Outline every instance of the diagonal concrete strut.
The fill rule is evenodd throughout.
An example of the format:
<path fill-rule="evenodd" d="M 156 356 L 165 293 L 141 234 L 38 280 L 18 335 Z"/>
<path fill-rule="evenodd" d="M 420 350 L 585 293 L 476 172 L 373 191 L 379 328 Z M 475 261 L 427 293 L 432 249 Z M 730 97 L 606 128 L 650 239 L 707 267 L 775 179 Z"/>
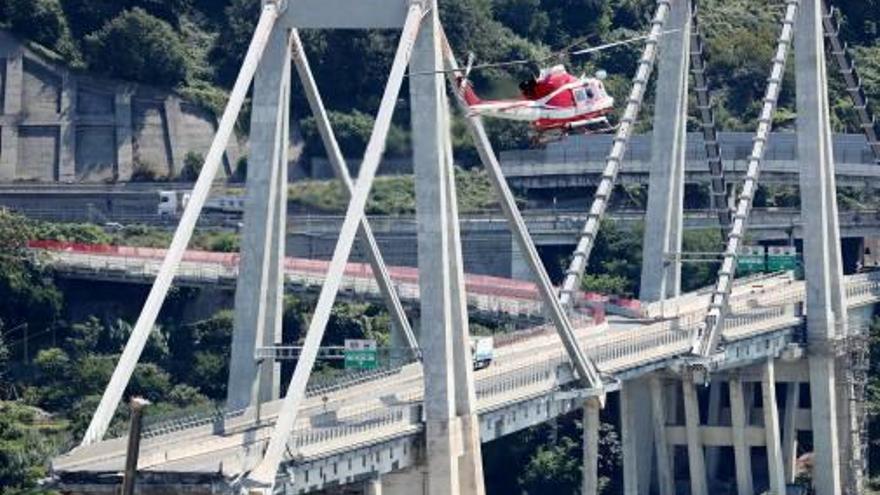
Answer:
<path fill-rule="evenodd" d="M 480 117 L 469 113 L 467 109 L 467 104 L 462 100 L 459 92 L 455 91 L 457 103 L 466 115 L 466 121 L 484 166 L 500 200 L 501 205 L 513 233 L 537 281 L 539 292 L 579 377 L 586 386 L 601 391 L 604 387 L 598 368 L 585 354 L 578 343 L 572 325 L 557 296 L 544 266 L 541 261 L 527 228 L 504 176 Z M 452 71 L 459 71 L 459 66 L 444 35 L 444 50 L 447 64 Z M 451 84 L 456 85 L 456 73 L 449 73 Z"/>
<path fill-rule="evenodd" d="M 300 38 L 298 31 L 294 30 L 291 37 L 292 53 L 293 60 L 306 94 L 312 112 L 316 119 L 317 127 L 335 174 L 342 182 L 350 196 L 354 186 L 346 163 L 333 131 L 328 116 Z M 371 268 L 396 329 L 401 332 L 416 359 L 421 359 L 421 353 L 415 336 L 391 279 L 384 260 L 367 218 L 363 216 L 360 222 L 359 231 L 361 241 L 367 246 L 367 255 Z"/>
<path fill-rule="evenodd" d="M 657 7 L 652 23 L 652 28 L 645 42 L 645 47 L 641 57 L 625 109 L 620 119 L 620 123 L 598 187 L 585 224 L 581 232 L 560 291 L 560 299 L 564 308 L 568 309 L 574 304 L 573 296 L 577 292 L 604 216 L 611 198 L 624 155 L 630 138 L 635 128 L 636 123 L 654 66 L 657 56 L 659 39 L 663 34 L 663 29 L 671 7 L 671 0 L 657 0 Z"/>
<path fill-rule="evenodd" d="M 297 417 L 311 371 L 317 355 L 355 238 L 356 233 L 363 216 L 369 192 L 385 147 L 385 141 L 389 130 L 394 109 L 424 12 L 420 4 L 414 3 L 409 7 L 404 27 L 373 129 L 364 157 L 357 182 L 354 188 L 330 266 L 308 329 L 302 351 L 263 458 L 242 483 L 244 489 L 267 494 L 272 492 L 279 467 L 284 457 L 288 441 Z"/>
<path fill-rule="evenodd" d="M 237 119 L 258 66 L 280 13 L 280 6 L 275 2 L 268 2 L 264 5 L 252 40 L 207 156 L 175 234 L 142 310 L 82 441 L 82 445 L 89 445 L 102 439 L 110 423 L 147 341 L 193 232 L 195 225 L 209 193 Z"/>
<path fill-rule="evenodd" d="M 764 158 L 776 108 L 782 87 L 787 58 L 795 32 L 794 26 L 800 0 L 786 0 L 786 11 L 773 60 L 771 72 L 763 101 L 762 110 L 758 118 L 758 126 L 746 174 L 728 235 L 727 245 L 703 327 L 696 337 L 692 350 L 693 354 L 706 359 L 713 354 L 721 339 L 724 320 L 728 311 L 728 304 L 734 280 L 738 254 L 743 242 Z"/>

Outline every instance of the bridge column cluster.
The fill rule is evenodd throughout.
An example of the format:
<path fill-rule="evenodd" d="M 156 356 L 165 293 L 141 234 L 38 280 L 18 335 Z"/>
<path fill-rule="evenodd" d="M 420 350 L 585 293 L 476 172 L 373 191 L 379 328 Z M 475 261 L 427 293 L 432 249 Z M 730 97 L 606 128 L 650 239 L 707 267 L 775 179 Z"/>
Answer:
<path fill-rule="evenodd" d="M 710 387 L 695 381 L 690 372 L 675 373 L 667 371 L 652 374 L 640 379 L 648 384 L 648 396 L 637 395 L 639 401 L 635 407 L 625 391 L 621 396 L 621 413 L 627 415 L 634 408 L 645 408 L 647 397 L 652 421 L 648 435 L 627 435 L 627 425 L 623 420 L 624 494 L 643 494 L 674 495 L 685 483 L 692 494 L 710 494 L 733 488 L 738 495 L 754 495 L 758 493 L 785 493 L 786 485 L 803 473 L 803 466 L 798 465 L 797 435 L 811 430 L 810 410 L 801 408 L 800 388 L 810 377 L 808 358 L 792 360 L 771 357 L 748 365 L 715 374 Z M 681 477 L 683 470 L 675 467 L 676 459 L 687 461 L 687 477 Z M 726 463 L 712 461 L 714 454 L 729 456 Z M 637 450 L 647 451 L 648 455 L 642 456 Z M 629 444 L 636 438 L 636 449 Z M 785 397 L 784 401 L 777 403 L 777 397 Z M 653 441 L 653 450 L 646 448 Z"/>

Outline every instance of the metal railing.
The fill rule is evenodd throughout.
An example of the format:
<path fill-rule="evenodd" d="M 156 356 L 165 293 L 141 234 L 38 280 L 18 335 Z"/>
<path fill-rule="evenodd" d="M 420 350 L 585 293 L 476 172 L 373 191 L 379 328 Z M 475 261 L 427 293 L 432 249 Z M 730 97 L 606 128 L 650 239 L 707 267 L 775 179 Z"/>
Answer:
<path fill-rule="evenodd" d="M 161 259 L 67 252 L 47 251 L 50 263 L 57 270 L 68 273 L 103 276 L 115 279 L 152 279 L 159 270 Z M 467 295 L 468 306 L 475 310 L 493 314 L 505 314 L 519 317 L 543 318 L 543 304 L 537 300 L 470 292 Z M 182 261 L 175 276 L 182 282 L 234 283 L 238 277 L 238 265 L 208 262 Z M 362 275 L 346 275 L 342 277 L 341 292 L 374 298 L 381 298 L 381 292 L 371 272 L 367 271 Z M 320 288 L 324 282 L 324 275 L 310 271 L 286 270 L 286 283 L 293 286 L 309 288 Z M 419 300 L 419 287 L 417 282 L 396 282 L 395 285 L 401 300 L 412 302 Z"/>

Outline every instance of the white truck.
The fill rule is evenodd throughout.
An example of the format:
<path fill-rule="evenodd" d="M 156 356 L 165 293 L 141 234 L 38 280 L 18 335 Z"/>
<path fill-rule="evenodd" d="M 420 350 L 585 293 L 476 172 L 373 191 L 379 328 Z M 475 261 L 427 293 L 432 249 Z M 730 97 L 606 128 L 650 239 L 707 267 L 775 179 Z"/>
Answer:
<path fill-rule="evenodd" d="M 161 217 L 176 217 L 181 214 L 189 201 L 191 195 L 191 191 L 177 190 L 167 190 L 165 191 L 159 191 L 159 200 L 157 213 Z"/>
<path fill-rule="evenodd" d="M 471 337 L 470 341 L 471 347 L 471 352 L 473 360 L 473 366 L 475 370 L 486 368 L 491 364 L 494 358 L 494 339 L 491 337 Z"/>

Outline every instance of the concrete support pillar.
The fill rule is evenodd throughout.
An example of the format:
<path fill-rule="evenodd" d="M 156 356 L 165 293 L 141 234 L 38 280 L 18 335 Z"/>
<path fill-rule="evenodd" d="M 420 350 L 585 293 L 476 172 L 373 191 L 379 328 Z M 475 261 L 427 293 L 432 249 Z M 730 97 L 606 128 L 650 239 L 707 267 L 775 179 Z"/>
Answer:
<path fill-rule="evenodd" d="M 169 147 L 168 154 L 171 160 L 170 169 L 170 177 L 176 177 L 183 170 L 185 155 L 188 150 L 183 149 L 178 141 L 181 116 L 180 100 L 174 97 L 167 97 L 164 102 L 166 145 Z"/>
<path fill-rule="evenodd" d="M 657 467 L 657 478 L 659 495 L 675 495 L 673 453 L 669 447 L 666 435 L 666 405 L 664 404 L 663 385 L 659 377 L 653 376 L 650 380 L 651 404 L 654 433 L 655 456 Z"/>
<path fill-rule="evenodd" d="M 484 495 L 479 435 L 479 425 L 476 414 L 463 279 L 460 239 L 449 131 L 448 103 L 444 86 L 443 69 L 439 20 L 436 0 L 431 0 L 415 43 L 410 65 L 411 71 L 422 75 L 410 78 L 415 182 L 418 228 L 418 257 L 421 299 L 421 341 L 425 386 L 425 412 L 427 455 L 427 492 L 431 495 Z"/>
<path fill-rule="evenodd" d="M 650 388 L 648 380 L 642 379 L 623 381 L 621 388 L 621 429 L 623 456 L 624 491 L 626 495 L 635 495 L 646 493 L 650 490 L 653 453 L 651 446 L 653 436 L 652 431 L 653 425 L 650 407 L 645 407 L 645 399 L 650 396 Z"/>
<path fill-rule="evenodd" d="M 18 153 L 18 131 L 16 126 L 12 125 L 3 125 L 0 128 L 0 180 L 5 181 L 11 181 L 15 179 Z"/>
<path fill-rule="evenodd" d="M 76 99 L 77 95 L 76 80 L 69 71 L 64 71 L 62 78 L 62 86 L 60 112 L 59 158 L 57 176 L 59 181 L 66 183 L 74 182 L 76 178 L 75 164 L 76 150 L 76 127 L 74 119 L 76 112 Z"/>
<path fill-rule="evenodd" d="M 582 495 L 598 495 L 599 491 L 599 480 L 598 467 L 599 455 L 598 451 L 599 445 L 600 414 L 601 405 L 599 401 L 595 399 L 588 399 L 584 405 L 583 430 L 583 482 Z"/>
<path fill-rule="evenodd" d="M 246 197 L 241 244 L 240 274 L 236 288 L 234 327 L 228 389 L 228 407 L 234 409 L 277 398 L 278 388 L 275 363 L 270 361 L 259 364 L 254 359 L 256 346 L 270 346 L 280 340 L 282 293 L 278 286 L 284 283 L 279 272 L 283 255 L 286 203 L 284 195 L 286 191 L 285 174 L 281 163 L 286 161 L 287 139 L 286 135 L 290 81 L 289 31 L 277 27 L 272 32 L 265 54 L 258 68 L 254 84 L 248 176 L 246 186 Z"/>
<path fill-rule="evenodd" d="M 709 393 L 709 399 L 707 419 L 707 424 L 711 426 L 719 426 L 721 422 L 721 381 L 714 381 L 710 384 Z M 718 447 L 706 447 L 706 456 L 707 472 L 709 479 L 715 479 L 717 476 L 721 455 L 721 449 Z"/>
<path fill-rule="evenodd" d="M 762 396 L 764 419 L 764 425 L 769 478 L 771 494 L 782 495 L 786 494 L 785 481 L 785 474 L 782 448 L 779 416 L 776 398 L 775 375 L 774 363 L 771 357 L 765 364 L 762 379 Z"/>
<path fill-rule="evenodd" d="M 462 446 L 462 455 L 459 461 L 459 476 L 462 495 L 485 495 L 484 476 L 482 462 L 479 418 L 477 414 L 476 390 L 474 382 L 468 318 L 467 297 L 465 287 L 464 269 L 455 177 L 451 129 L 450 107 L 446 91 L 441 88 L 440 95 L 443 123 L 440 130 L 444 155 L 445 173 L 444 183 L 446 196 L 445 200 L 449 210 L 446 227 L 449 237 L 449 263 L 451 315 L 455 385 L 456 414 L 461 422 Z M 439 27 L 439 17 L 435 26 Z"/>
<path fill-rule="evenodd" d="M 426 474 L 423 467 L 414 467 L 403 470 L 386 473 L 381 476 L 382 491 L 382 495 L 428 495 Z"/>
<path fill-rule="evenodd" d="M 527 281 L 535 281 L 532 271 L 524 258 L 523 254 L 515 237 L 511 236 L 511 254 L 510 261 L 511 265 L 510 272 L 510 277 L 513 279 Z"/>
<path fill-rule="evenodd" d="M 20 53 L 6 58 L 6 76 L 4 88 L 4 97 L 3 101 L 4 105 L 3 112 L 4 115 L 17 115 L 21 113 L 23 109 L 23 80 L 24 76 L 23 63 L 23 55 Z"/>
<path fill-rule="evenodd" d="M 846 397 L 837 397 L 835 364 L 829 349 L 830 342 L 837 336 L 846 335 L 847 314 L 843 288 L 841 256 L 828 96 L 828 85 L 823 33 L 821 0 L 801 0 L 795 33 L 795 59 L 798 147 L 802 217 L 804 221 L 804 260 L 806 280 L 807 331 L 811 354 L 809 361 L 813 434 L 815 449 L 815 459 L 813 476 L 816 492 L 822 495 L 842 494 L 841 457 L 837 407 L 848 407 Z"/>
<path fill-rule="evenodd" d="M 785 416 L 783 422 L 783 458 L 785 474 L 785 479 L 787 483 L 793 483 L 795 479 L 798 441 L 797 434 L 797 413 L 800 400 L 800 384 L 797 382 L 791 382 L 786 384 Z"/>
<path fill-rule="evenodd" d="M 834 359 L 830 357 L 818 355 L 809 357 L 810 389 L 814 452 L 813 481 L 817 494 L 840 495 L 842 491 L 841 466 L 836 408 L 838 400 L 836 389 L 836 375 Z"/>
<path fill-rule="evenodd" d="M 19 55 L 6 58 L 4 94 L 3 101 L 4 105 L 3 114 L 8 116 L 19 115 L 22 111 L 23 71 L 23 57 Z M 14 180 L 18 161 L 18 132 L 17 125 L 2 125 L 2 130 L 0 154 L 0 180 Z"/>
<path fill-rule="evenodd" d="M 285 283 L 285 263 L 287 230 L 288 174 L 290 123 L 290 102 L 292 85 L 290 80 L 291 60 L 288 56 L 283 66 L 285 77 L 285 84 L 282 88 L 281 118 L 280 133 L 278 137 L 278 146 L 275 185 L 276 191 L 274 197 L 272 219 L 275 224 L 271 229 L 267 283 L 265 324 L 262 345 L 274 345 L 282 342 Z M 266 361 L 261 364 L 259 401 L 275 400 L 280 397 L 280 384 L 281 363 Z"/>
<path fill-rule="evenodd" d="M 644 241 L 644 253 L 641 277 L 640 299 L 647 301 L 654 301 L 678 295 L 680 290 L 681 262 L 666 263 L 665 253 L 681 252 L 683 212 L 684 174 L 686 151 L 686 125 L 687 121 L 691 26 L 690 17 L 691 0 L 678 0 L 672 2 L 666 29 L 677 31 L 667 33 L 661 40 L 653 132 L 652 151 Z"/>
<path fill-rule="evenodd" d="M 378 475 L 364 482 L 364 495 L 383 495 L 383 487 L 381 478 Z"/>
<path fill-rule="evenodd" d="M 708 495 L 707 481 L 704 450 L 700 433 L 700 416 L 698 399 L 693 378 L 690 374 L 685 374 L 682 381 L 687 442 L 691 491 L 691 495 Z"/>
<path fill-rule="evenodd" d="M 733 375 L 729 381 L 729 395 L 731 411 L 731 417 L 735 464 L 737 491 L 738 495 L 754 495 L 750 448 L 746 442 L 745 435 L 745 429 L 749 424 L 746 413 L 747 409 L 743 389 L 743 384 L 739 376 Z"/>
<path fill-rule="evenodd" d="M 114 102 L 115 114 L 116 169 L 117 180 L 124 182 L 130 180 L 132 175 L 134 165 L 133 144 L 132 103 L 131 93 L 128 88 L 124 88 L 120 92 L 116 93 Z"/>

